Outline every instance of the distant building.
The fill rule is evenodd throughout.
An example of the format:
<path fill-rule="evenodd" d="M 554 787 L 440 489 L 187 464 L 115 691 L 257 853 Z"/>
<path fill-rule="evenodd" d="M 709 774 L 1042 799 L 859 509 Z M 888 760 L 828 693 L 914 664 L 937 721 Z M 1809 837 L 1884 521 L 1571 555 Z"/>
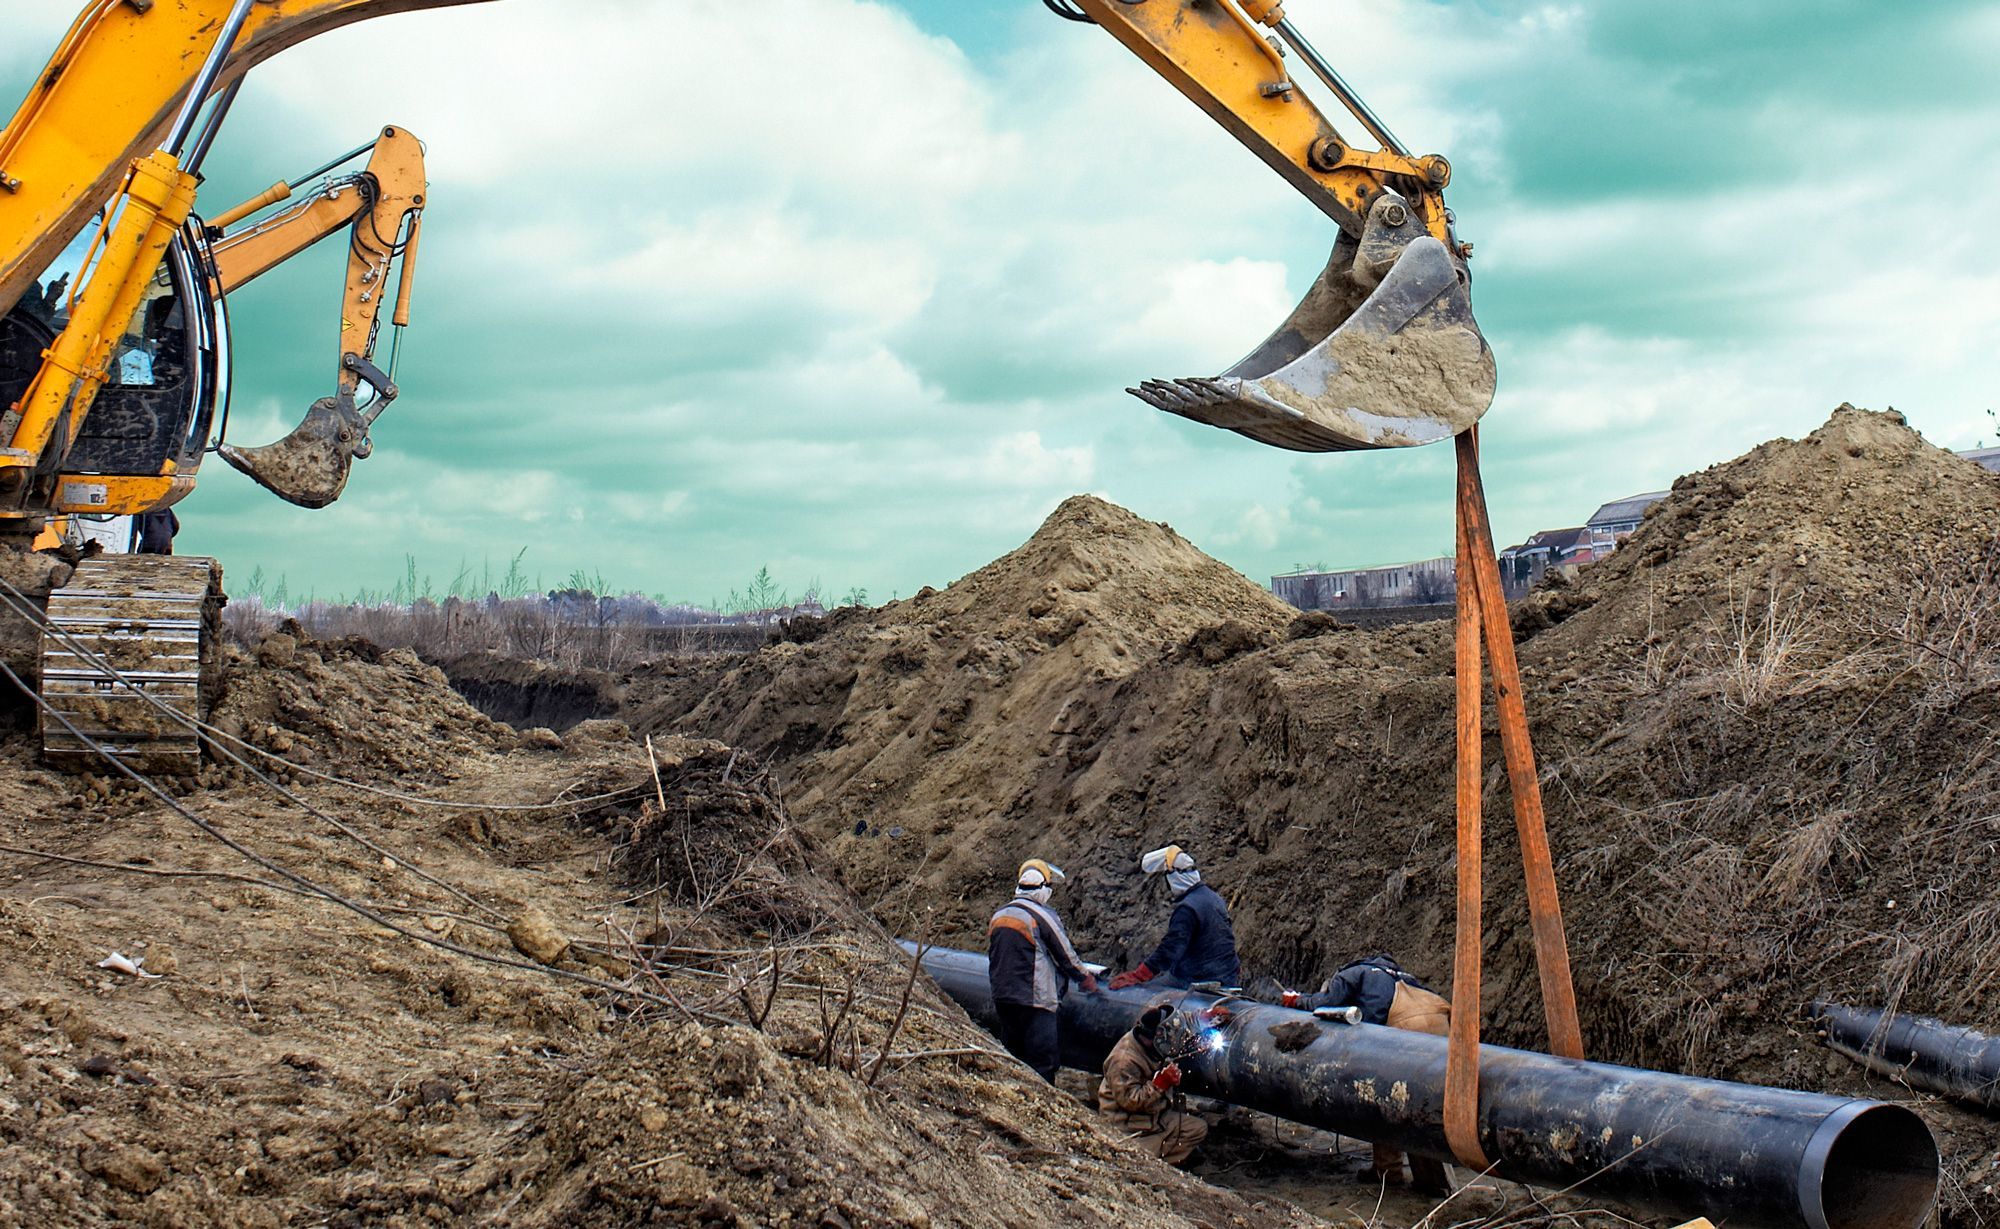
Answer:
<path fill-rule="evenodd" d="M 1276 596 L 1301 610 L 1369 609 L 1445 603 L 1454 600 L 1456 593 L 1456 560 L 1450 556 L 1376 567 L 1331 571 L 1306 570 L 1272 577 L 1272 591 Z"/>
<path fill-rule="evenodd" d="M 1305 570 L 1272 577 L 1271 589 L 1276 596 L 1302 610 L 1376 609 L 1449 603 L 1456 598 L 1456 561 L 1452 556 L 1377 567 L 1341 570 Z M 1510 599 L 1527 593 L 1552 568 L 1583 565 L 1609 555 L 1640 526 L 1647 512 L 1669 494 L 1660 490 L 1631 496 L 1602 505 L 1583 526 L 1543 531 L 1498 553 L 1503 589 Z M 2000 448 L 1992 449 L 1993 467 L 2000 470 Z"/>
<path fill-rule="evenodd" d="M 1551 569 L 1588 563 L 1599 557 L 1592 529 L 1586 526 L 1540 531 L 1523 543 L 1506 548 L 1498 554 L 1503 589 L 1510 598 L 1526 593 Z"/>
<path fill-rule="evenodd" d="M 1623 539 L 1637 530 L 1647 512 L 1666 497 L 1669 492 L 1659 491 L 1640 494 L 1608 503 L 1599 508 L 1587 522 L 1586 527 L 1590 532 L 1594 553 L 1592 558 L 1601 558 L 1611 553 Z"/>
<path fill-rule="evenodd" d="M 1988 471 L 2000 473 L 2000 447 L 1980 448 L 1960 451 L 1957 455 L 1972 461 Z"/>

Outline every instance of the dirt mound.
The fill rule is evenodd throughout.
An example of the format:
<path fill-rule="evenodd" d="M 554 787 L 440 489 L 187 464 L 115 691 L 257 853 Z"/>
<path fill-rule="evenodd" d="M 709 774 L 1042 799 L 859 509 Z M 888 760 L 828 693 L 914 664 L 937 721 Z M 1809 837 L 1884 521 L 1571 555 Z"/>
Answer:
<path fill-rule="evenodd" d="M 1251 1204 L 1136 1155 L 1099 1132 L 1084 1108 L 1007 1057 L 922 979 L 844 890 L 817 875 L 815 844 L 795 828 L 757 762 L 715 742 L 667 737 L 648 749 L 616 721 L 521 737 L 477 713 L 413 656 L 285 634 L 237 656 L 218 723 L 341 783 L 280 767 L 277 774 L 369 843 L 342 834 L 239 772 L 214 769 L 171 788 L 185 807 L 268 859 L 374 912 L 361 917 L 232 854 L 149 794 L 42 771 L 25 736 L 0 745 L 0 1124 L 0 1223 L 12 1225 L 768 1225 L 1022 1224 L 1060 1213 L 1070 1223 L 1239 1226 L 1309 1224 L 1290 1206 Z M 112 951 L 139 960 L 140 976 L 102 965 Z"/>
<path fill-rule="evenodd" d="M 314 768 L 349 775 L 360 771 L 392 776 L 413 784 L 441 780 L 466 760 L 515 744 L 514 732 L 487 718 L 452 691 L 445 674 L 407 649 L 386 650 L 360 639 L 315 640 L 294 625 L 265 637 L 251 653 L 232 648 L 225 691 L 210 720 L 222 732 Z"/>
<path fill-rule="evenodd" d="M 1841 408 L 1822 429 L 1684 479 L 1618 555 L 1519 604 L 1517 632 L 1592 1055 L 1673 1070 L 1834 1090 L 1871 1091 L 1867 1077 L 1819 1048 L 1796 1014 L 1814 996 L 1895 1004 L 1990 1028 L 2000 1025 L 2000 909 L 1989 889 L 2000 780 L 1989 733 L 2000 716 L 1999 479 L 1922 441 L 1898 416 Z M 1138 959 L 1158 936 L 1167 905 L 1135 872 L 1139 852 L 1175 840 L 1189 845 L 1233 906 L 1246 965 L 1299 985 L 1354 955 L 1391 949 L 1430 980 L 1448 982 L 1452 915 L 1452 670 L 1448 625 L 1366 631 L 1301 621 L 1179 540 L 1155 533 L 1159 558 L 1140 548 L 1144 523 L 1092 501 L 1071 501 L 1022 549 L 946 591 L 846 624 L 807 646 L 778 646 L 682 692 L 657 688 L 640 724 L 722 737 L 772 758 L 829 860 L 893 927 L 929 916 L 941 940 L 972 943 L 1020 857 L 1048 855 L 1072 872 L 1060 900 L 1087 955 L 1119 965 Z M 1493 1040 L 1539 1046 L 1539 1006 L 1504 780 L 1489 776 L 1487 1018 Z M 1991 1184 L 1998 1133 L 1988 1121 L 1926 1101 L 1950 1155 L 1959 1215 Z"/>
<path fill-rule="evenodd" d="M 1531 609 L 1555 605 L 1557 613 L 1611 594 L 1624 597 L 1577 629 L 1592 638 L 1655 633 L 1706 619 L 1717 604 L 1772 591 L 1843 603 L 1897 592 L 1905 587 L 1905 562 L 1928 556 L 1941 545 L 1962 545 L 1990 533 L 1999 477 L 1921 439 L 1897 412 L 1873 413 L 1843 405 L 1820 429 L 1797 441 L 1769 441 L 1740 458 L 1679 479 L 1630 545 L 1589 570 L 1589 583 L 1566 595 L 1539 594 Z"/>
<path fill-rule="evenodd" d="M 850 615 L 807 644 L 783 643 L 724 667 L 633 680 L 635 724 L 656 729 L 677 722 L 787 763 L 812 765 L 796 776 L 795 812 L 813 816 L 821 832 L 855 831 L 843 851 L 850 864 L 883 833 L 883 870 L 930 850 L 965 872 L 1015 862 L 1014 845 L 980 825 L 1021 790 L 1021 777 L 1043 763 L 1069 759 L 1081 748 L 1072 729 L 1093 694 L 1110 689 L 1167 652 L 1225 657 L 1280 638 L 1296 612 L 1172 532 L 1094 497 L 1067 499 L 1023 547 L 951 585 L 858 617 Z M 947 841 L 959 824 L 970 822 L 973 841 Z"/>

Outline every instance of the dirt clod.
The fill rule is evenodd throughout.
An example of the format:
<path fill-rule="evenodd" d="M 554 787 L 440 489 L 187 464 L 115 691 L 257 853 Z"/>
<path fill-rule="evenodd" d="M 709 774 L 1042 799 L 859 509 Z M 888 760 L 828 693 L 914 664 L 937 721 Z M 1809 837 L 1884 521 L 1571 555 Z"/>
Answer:
<path fill-rule="evenodd" d="M 560 931 L 552 920 L 538 910 L 531 910 L 512 920 L 505 932 L 517 951 L 544 964 L 555 964 L 563 958 L 570 946 L 568 938 Z"/>
<path fill-rule="evenodd" d="M 126 1192 L 137 1195 L 148 1195 L 158 1189 L 167 1178 L 167 1167 L 159 1156 L 148 1149 L 134 1145 L 114 1145 L 86 1150 L 82 1161 L 85 1171 Z"/>

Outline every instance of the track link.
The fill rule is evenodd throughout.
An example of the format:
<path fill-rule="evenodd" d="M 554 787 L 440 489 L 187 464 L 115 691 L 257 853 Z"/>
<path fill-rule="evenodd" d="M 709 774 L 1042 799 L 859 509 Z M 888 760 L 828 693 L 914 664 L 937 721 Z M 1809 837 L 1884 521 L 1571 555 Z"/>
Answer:
<path fill-rule="evenodd" d="M 221 568 L 214 559 L 150 555 L 97 556 L 80 562 L 69 583 L 49 596 L 48 621 L 87 652 L 80 654 L 53 632 L 43 635 L 41 654 L 43 699 L 82 733 L 133 768 L 152 773 L 198 772 L 202 752 L 196 733 L 164 713 L 86 656 L 101 659 L 131 684 L 182 713 L 205 718 L 220 686 L 219 630 L 222 605 Z M 43 756 L 51 766 L 74 772 L 102 766 L 98 753 L 46 713 L 41 720 Z"/>

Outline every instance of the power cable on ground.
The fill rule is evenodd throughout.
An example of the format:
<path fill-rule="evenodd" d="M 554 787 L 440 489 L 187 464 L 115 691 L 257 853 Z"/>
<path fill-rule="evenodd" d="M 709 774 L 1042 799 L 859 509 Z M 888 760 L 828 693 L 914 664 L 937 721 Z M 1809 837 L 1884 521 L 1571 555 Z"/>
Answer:
<path fill-rule="evenodd" d="M 734 1022 L 705 1009 L 687 1007 L 669 992 L 655 993 L 535 962 L 492 955 L 402 926 L 369 906 L 319 884 L 240 843 L 179 802 L 155 782 L 126 763 L 80 729 L 29 686 L 9 664 L 0 659 L 0 675 L 22 692 L 45 716 L 55 719 L 66 731 L 115 770 L 151 794 L 181 818 L 248 861 L 288 881 L 302 891 L 346 909 L 387 930 L 418 943 L 486 964 L 531 972 L 674 1009 L 691 1018 L 722 1024 Z"/>
<path fill-rule="evenodd" d="M 264 773 L 221 742 L 223 738 L 254 751 L 259 749 L 192 717 L 137 685 L 108 661 L 77 640 L 36 607 L 11 583 L 0 577 L 0 602 L 42 629 L 91 666 L 100 671 L 173 720 L 196 732 L 210 747 L 276 794 L 383 858 L 495 918 L 506 920 L 507 914 L 478 900 L 470 893 L 426 871 L 412 861 L 388 849 L 324 811 Z M 626 797 L 643 787 L 634 786 L 620 794 Z"/>

